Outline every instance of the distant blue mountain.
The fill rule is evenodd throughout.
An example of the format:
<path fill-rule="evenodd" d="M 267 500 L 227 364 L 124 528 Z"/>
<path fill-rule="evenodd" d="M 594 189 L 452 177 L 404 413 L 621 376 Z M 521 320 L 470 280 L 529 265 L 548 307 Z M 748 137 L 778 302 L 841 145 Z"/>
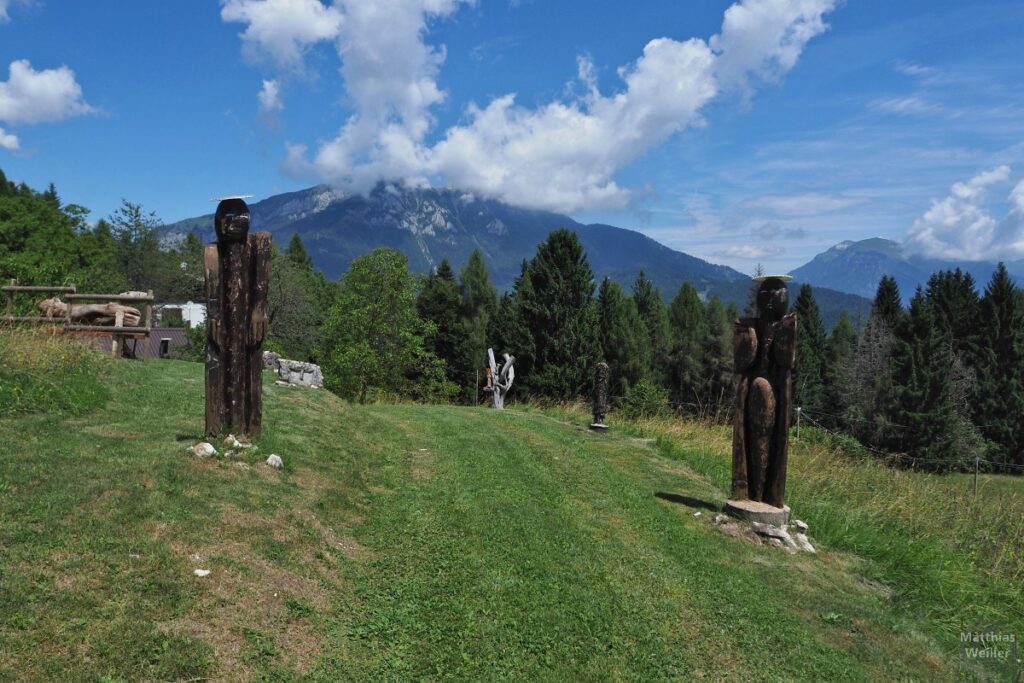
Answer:
<path fill-rule="evenodd" d="M 412 270 L 426 274 L 445 257 L 458 271 L 476 248 L 483 253 L 494 283 L 501 290 L 510 290 L 524 260 L 532 258 L 538 246 L 554 229 L 567 228 L 578 234 L 597 278 L 610 277 L 628 289 L 642 269 L 668 300 L 672 298 L 684 282 L 690 282 L 706 298 L 715 295 L 744 307 L 751 278 L 736 270 L 675 251 L 638 232 L 604 224 L 583 225 L 562 214 L 519 208 L 454 189 L 414 189 L 380 186 L 368 196 L 352 195 L 322 185 L 305 190 L 274 196 L 251 205 L 253 229 L 271 231 L 277 244 L 283 246 L 298 232 L 316 266 L 332 279 L 344 273 L 353 259 L 377 247 L 391 247 L 406 253 Z M 817 296 L 827 325 L 835 321 L 842 310 L 861 311 L 865 300 L 845 294 L 822 291 Z M 205 240 L 213 240 L 213 218 L 210 214 L 165 226 L 170 233 L 195 232 Z"/>
<path fill-rule="evenodd" d="M 816 256 L 809 262 L 790 272 L 796 279 L 814 285 L 873 299 L 882 276 L 889 275 L 897 281 L 905 303 L 909 301 L 918 286 L 925 286 L 930 276 L 937 271 L 959 269 L 972 275 L 981 293 L 997 265 L 993 262 L 932 259 L 906 252 L 900 243 L 882 238 L 872 238 L 859 241 L 845 241 Z M 1024 280 L 1024 260 L 1006 263 L 1009 272 L 1019 281 Z"/>

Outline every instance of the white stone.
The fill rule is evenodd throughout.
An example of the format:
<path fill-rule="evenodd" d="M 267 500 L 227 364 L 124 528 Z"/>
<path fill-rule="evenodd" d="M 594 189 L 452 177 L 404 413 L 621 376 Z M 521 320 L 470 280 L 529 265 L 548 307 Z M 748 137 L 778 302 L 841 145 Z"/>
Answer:
<path fill-rule="evenodd" d="M 211 570 L 203 569 L 194 569 L 194 575 L 201 578 L 208 576 L 211 572 Z"/>
<path fill-rule="evenodd" d="M 810 544 L 808 537 L 803 533 L 796 533 L 794 537 L 795 542 L 802 552 L 816 553 L 816 551 L 812 544 Z"/>
<path fill-rule="evenodd" d="M 692 514 L 695 517 L 700 517 L 702 514 L 702 512 L 698 511 Z"/>
<path fill-rule="evenodd" d="M 214 446 L 207 442 L 200 442 L 192 447 L 190 450 L 196 457 L 205 458 L 215 455 L 218 453 Z"/>
<path fill-rule="evenodd" d="M 323 377 L 321 368 L 317 365 L 300 361 L 284 359 L 278 359 L 277 365 L 278 383 L 319 388 L 323 387 Z"/>
<path fill-rule="evenodd" d="M 719 525 L 729 521 L 730 518 L 726 515 L 722 514 L 717 514 L 714 519 L 714 523 Z"/>
<path fill-rule="evenodd" d="M 800 520 L 793 520 L 792 525 L 796 528 L 799 533 L 806 534 L 809 529 L 808 525 L 804 522 Z"/>
<path fill-rule="evenodd" d="M 272 454 L 266 459 L 266 464 L 272 467 L 279 469 L 283 467 L 283 461 L 281 457 L 276 454 Z"/>

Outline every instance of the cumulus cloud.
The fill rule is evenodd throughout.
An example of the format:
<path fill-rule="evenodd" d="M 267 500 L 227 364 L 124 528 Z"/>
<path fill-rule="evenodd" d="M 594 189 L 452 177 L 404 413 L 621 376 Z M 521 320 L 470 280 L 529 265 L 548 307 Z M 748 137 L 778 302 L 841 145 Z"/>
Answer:
<path fill-rule="evenodd" d="M 0 148 L 12 151 L 20 150 L 20 142 L 17 136 L 6 132 L 3 128 L 0 128 Z"/>
<path fill-rule="evenodd" d="M 66 66 L 36 71 L 26 59 L 10 63 L 8 80 L 0 83 L 0 121 L 13 126 L 21 124 L 34 124 L 59 121 L 76 116 L 95 113 L 95 109 L 83 100 L 81 88 L 77 82 L 73 71 Z"/>
<path fill-rule="evenodd" d="M 303 71 L 303 57 L 306 50 L 314 44 L 337 37 L 342 21 L 341 13 L 336 9 L 325 5 L 319 0 L 225 0 L 222 6 L 221 15 L 223 21 L 248 24 L 241 36 L 246 56 L 253 60 L 269 59 L 279 67 L 289 70 Z"/>
<path fill-rule="evenodd" d="M 262 88 L 258 95 L 258 98 L 261 112 L 266 113 L 270 113 L 284 109 L 281 97 L 279 80 L 263 80 L 262 84 Z"/>
<path fill-rule="evenodd" d="M 418 185 L 442 182 L 522 205 L 569 211 L 584 207 L 622 208 L 632 200 L 631 191 L 616 184 L 615 173 L 676 133 L 701 121 L 701 108 L 727 90 L 750 92 L 752 80 L 775 80 L 792 68 L 809 40 L 826 29 L 823 16 L 835 6 L 837 0 L 741 0 L 725 12 L 721 32 L 708 40 L 658 38 L 649 42 L 635 61 L 619 68 L 620 88 L 605 95 L 598 87 L 593 63 L 581 57 L 576 77 L 584 94 L 530 108 L 517 104 L 515 92 L 502 95 L 485 104 L 470 104 L 465 110 L 465 121 L 441 133 L 435 145 L 425 143 L 434 121 L 430 110 L 445 99 L 437 80 L 446 52 L 425 42 L 430 22 L 453 13 L 468 0 L 338 0 L 329 9 L 317 0 L 227 0 L 221 16 L 250 24 L 242 36 L 248 50 L 258 49 L 280 62 L 301 58 L 302 50 L 320 39 L 334 39 L 353 112 L 335 138 L 322 143 L 312 154 L 302 145 L 290 145 L 285 168 L 358 191 L 366 191 L 382 180 Z M 298 4 L 309 10 L 308 31 L 256 20 L 284 4 Z"/>
<path fill-rule="evenodd" d="M 908 232 L 906 245 L 909 250 L 937 258 L 972 260 L 999 260 L 1024 257 L 1024 180 L 1017 183 L 1008 196 L 1009 210 L 1001 219 L 995 218 L 986 206 L 991 187 L 1009 182 L 1011 171 L 1010 166 L 1002 165 L 981 173 L 967 181 L 954 184 L 948 196 L 940 200 L 935 200 L 927 211 L 915 221 Z"/>

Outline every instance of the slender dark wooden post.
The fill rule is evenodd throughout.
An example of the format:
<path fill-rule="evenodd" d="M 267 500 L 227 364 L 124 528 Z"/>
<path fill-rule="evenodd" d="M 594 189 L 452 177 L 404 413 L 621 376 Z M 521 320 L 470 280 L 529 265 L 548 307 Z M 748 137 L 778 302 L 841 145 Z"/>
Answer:
<path fill-rule="evenodd" d="M 14 310 L 14 290 L 9 290 L 6 294 L 6 317 L 9 319 L 13 318 Z M 13 287 L 17 286 L 17 280 L 12 278 L 10 281 L 10 286 Z"/>
<path fill-rule="evenodd" d="M 597 363 L 595 371 L 595 381 L 593 401 L 593 421 L 589 428 L 595 431 L 605 431 L 607 427 L 604 422 L 608 409 L 608 389 L 610 370 L 608 364 L 602 361 Z"/>
<path fill-rule="evenodd" d="M 235 197 L 221 200 L 214 220 L 219 242 L 207 247 L 204 255 L 207 299 L 206 428 L 208 435 L 213 436 L 227 427 L 237 434 L 257 435 L 262 427 L 262 346 L 268 328 L 267 295 L 269 289 L 271 238 L 269 233 L 248 234 L 250 211 L 243 200 Z"/>

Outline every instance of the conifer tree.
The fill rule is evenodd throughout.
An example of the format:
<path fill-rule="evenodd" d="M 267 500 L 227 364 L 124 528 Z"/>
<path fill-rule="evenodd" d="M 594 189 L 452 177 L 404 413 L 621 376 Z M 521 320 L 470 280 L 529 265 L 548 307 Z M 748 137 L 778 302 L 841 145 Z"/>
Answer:
<path fill-rule="evenodd" d="M 1024 356 L 1024 311 L 1020 292 L 1013 283 L 1004 264 L 1000 263 L 987 286 L 981 302 L 980 343 L 977 371 L 977 392 L 974 404 L 975 422 L 984 436 L 995 445 L 993 456 L 997 461 L 1008 464 L 1024 465 Z"/>
<path fill-rule="evenodd" d="M 702 362 L 704 374 L 699 405 L 701 410 L 706 414 L 713 417 L 722 417 L 728 414 L 734 398 L 734 380 L 732 349 L 733 325 L 739 314 L 734 307 L 724 307 L 717 295 L 708 302 L 705 315 L 707 323 Z"/>
<path fill-rule="evenodd" d="M 523 272 L 512 298 L 512 314 L 518 318 L 517 326 L 528 331 L 532 341 L 532 358 L 528 359 L 528 373 L 517 361 L 517 383 L 521 377 L 524 389 L 539 396 L 558 399 L 567 399 L 589 394 L 593 379 L 592 372 L 599 351 L 595 310 L 592 298 L 594 290 L 593 274 L 583 248 L 576 234 L 567 229 L 553 231 L 538 248 L 536 255 Z M 518 360 L 523 351 L 511 349 Z"/>
<path fill-rule="evenodd" d="M 850 383 L 852 376 L 851 370 L 858 338 L 857 333 L 848 313 L 844 311 L 829 335 L 826 345 L 822 374 L 824 386 L 824 399 L 827 412 L 840 415 L 850 404 Z M 838 422 L 830 418 L 826 420 L 831 426 L 838 426 Z"/>
<path fill-rule="evenodd" d="M 793 310 L 797 313 L 798 344 L 794 374 L 794 404 L 811 411 L 823 412 L 825 407 L 824 394 L 824 367 L 826 351 L 826 337 L 818 306 L 814 298 L 812 286 L 804 283 L 800 288 Z"/>
<path fill-rule="evenodd" d="M 669 368 L 671 380 L 670 387 L 670 395 L 676 402 L 687 403 L 693 402 L 699 397 L 704 372 L 703 363 L 703 346 L 708 336 L 708 324 L 705 313 L 705 308 L 695 288 L 688 282 L 683 284 L 671 304 L 669 310 L 671 341 Z"/>
<path fill-rule="evenodd" d="M 872 308 L 872 315 L 877 317 L 888 326 L 890 330 L 894 330 L 903 314 L 903 309 L 898 285 L 895 279 L 885 274 L 879 282 Z"/>
<path fill-rule="evenodd" d="M 481 251 L 477 249 L 472 252 L 466 265 L 460 273 L 460 313 L 465 325 L 468 338 L 467 351 L 473 368 L 482 368 L 486 366 L 487 359 L 486 352 L 488 347 L 497 341 L 488 339 L 489 328 L 498 308 L 498 299 L 497 292 L 490 279 Z"/>
<path fill-rule="evenodd" d="M 649 352 L 649 364 L 648 377 L 658 384 L 667 384 L 669 376 L 669 355 L 671 343 L 671 334 L 667 309 L 659 291 L 641 270 L 633 286 L 633 298 L 645 330 Z"/>
<path fill-rule="evenodd" d="M 943 334 L 937 327 L 935 314 L 920 287 L 912 300 L 907 314 L 903 316 L 897 326 L 892 358 L 892 374 L 893 386 L 889 411 L 893 441 L 898 449 L 916 459 L 918 465 L 934 471 L 943 471 L 951 468 L 960 455 L 956 449 L 958 421 L 953 400 L 949 371 L 953 361 L 952 351 Z"/>
<path fill-rule="evenodd" d="M 446 377 L 457 385 L 464 397 L 475 395 L 475 368 L 471 363 L 468 347 L 469 341 L 465 323 L 460 314 L 461 299 L 454 273 L 447 260 L 442 260 L 436 271 L 427 276 L 417 298 L 417 312 L 421 319 L 428 323 L 424 340 L 424 347 L 442 361 Z"/>
<path fill-rule="evenodd" d="M 312 259 L 309 255 L 299 234 L 296 231 L 292 236 L 285 250 L 285 257 L 291 262 L 297 266 L 312 269 L 313 265 Z"/>
<path fill-rule="evenodd" d="M 612 397 L 621 397 L 643 377 L 648 365 L 646 340 L 634 301 L 625 295 L 619 285 L 606 278 L 602 282 L 596 301 L 599 341 L 603 359 L 609 366 L 609 390 Z"/>

